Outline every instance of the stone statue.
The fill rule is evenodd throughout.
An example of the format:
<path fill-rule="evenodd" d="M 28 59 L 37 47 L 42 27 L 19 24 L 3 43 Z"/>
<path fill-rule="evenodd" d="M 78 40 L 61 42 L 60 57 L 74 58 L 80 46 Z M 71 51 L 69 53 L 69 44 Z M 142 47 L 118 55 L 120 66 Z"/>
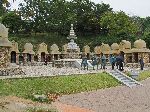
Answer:
<path fill-rule="evenodd" d="M 85 67 L 88 71 L 88 68 L 87 57 L 85 56 L 82 57 L 81 67 L 81 69 L 83 65 L 84 69 L 85 71 Z"/>
<path fill-rule="evenodd" d="M 92 61 L 93 70 L 95 70 L 95 68 L 93 67 L 97 66 L 97 71 L 98 69 L 98 67 L 100 63 L 100 58 L 94 55 L 93 54 Z"/>

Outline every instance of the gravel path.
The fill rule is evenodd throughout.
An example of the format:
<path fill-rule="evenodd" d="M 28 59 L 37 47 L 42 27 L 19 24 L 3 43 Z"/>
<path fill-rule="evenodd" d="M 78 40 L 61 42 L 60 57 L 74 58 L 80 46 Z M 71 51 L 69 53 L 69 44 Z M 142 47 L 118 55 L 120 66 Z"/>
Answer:
<path fill-rule="evenodd" d="M 59 102 L 75 106 L 92 110 L 96 112 L 150 112 L 150 78 L 142 82 L 143 86 L 141 86 L 133 87 L 132 89 L 125 86 L 122 86 L 110 88 L 106 89 L 82 93 L 75 94 L 69 95 L 65 95 L 59 98 L 58 101 Z"/>
<path fill-rule="evenodd" d="M 0 76 L 0 79 L 13 78 L 17 78 L 32 77 L 36 77 L 51 76 L 58 76 L 67 75 L 82 74 L 86 74 L 97 73 L 101 73 L 105 70 L 98 69 L 100 70 L 82 70 L 77 68 L 65 67 L 59 68 L 47 66 L 25 66 L 21 67 L 21 68 L 24 74 L 22 75 L 14 75 Z"/>

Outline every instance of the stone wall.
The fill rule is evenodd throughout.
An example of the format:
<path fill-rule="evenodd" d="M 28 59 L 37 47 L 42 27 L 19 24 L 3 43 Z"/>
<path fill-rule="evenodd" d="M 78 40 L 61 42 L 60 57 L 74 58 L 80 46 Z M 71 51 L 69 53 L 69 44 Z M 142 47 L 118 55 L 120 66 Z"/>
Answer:
<path fill-rule="evenodd" d="M 1 68 L 0 71 L 0 76 L 8 76 L 21 75 L 25 75 L 25 74 L 22 70 L 22 68 L 17 68 L 19 67 L 15 68 Z"/>
<path fill-rule="evenodd" d="M 149 63 L 149 53 L 143 53 L 143 59 L 144 63 Z"/>
<path fill-rule="evenodd" d="M 9 52 L 9 48 L 1 47 L 0 48 L 0 68 L 7 68 L 9 66 L 10 60 Z"/>
<path fill-rule="evenodd" d="M 135 68 L 140 68 L 140 64 L 138 63 L 128 63 L 124 66 L 128 67 Z M 150 67 L 150 63 L 146 63 L 145 62 L 144 67 Z"/>

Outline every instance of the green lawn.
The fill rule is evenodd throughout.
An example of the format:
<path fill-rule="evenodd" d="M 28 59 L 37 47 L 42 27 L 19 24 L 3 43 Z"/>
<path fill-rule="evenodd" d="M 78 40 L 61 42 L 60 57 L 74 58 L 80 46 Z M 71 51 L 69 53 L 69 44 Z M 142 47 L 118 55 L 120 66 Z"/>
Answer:
<path fill-rule="evenodd" d="M 141 73 L 140 74 L 137 78 L 138 81 L 144 80 L 150 77 L 150 71 L 144 71 Z"/>
<path fill-rule="evenodd" d="M 80 75 L 62 76 L 51 77 L 35 78 L 17 79 L 10 79 L 0 80 L 0 95 L 12 95 L 26 98 L 30 98 L 32 94 L 42 94 L 51 93 L 68 94 L 77 93 L 85 91 L 97 90 L 98 89 L 107 88 L 116 86 L 120 84 L 118 81 L 109 75 L 105 73 L 100 73 L 102 74 L 98 74 Z"/>

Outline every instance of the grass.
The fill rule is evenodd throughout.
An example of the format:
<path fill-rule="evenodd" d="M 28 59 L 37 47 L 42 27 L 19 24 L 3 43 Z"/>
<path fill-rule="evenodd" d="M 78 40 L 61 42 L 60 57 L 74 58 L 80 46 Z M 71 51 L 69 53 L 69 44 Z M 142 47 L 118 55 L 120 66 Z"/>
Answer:
<path fill-rule="evenodd" d="M 144 80 L 150 77 L 150 71 L 143 71 L 142 74 L 141 72 L 137 78 L 138 81 Z"/>
<path fill-rule="evenodd" d="M 102 74 L 97 74 L 81 75 L 63 76 L 50 77 L 36 78 L 17 79 L 10 79 L 0 80 L 0 95 L 11 95 L 26 98 L 31 98 L 31 95 L 36 94 L 45 94 L 49 93 L 68 94 L 77 93 L 87 91 L 95 90 L 104 88 L 108 88 L 116 86 L 118 86 L 120 83 L 115 79 L 109 75 L 105 73 L 100 73 Z"/>
<path fill-rule="evenodd" d="M 59 112 L 55 109 L 39 109 L 33 108 L 35 109 L 29 109 L 25 112 Z"/>

